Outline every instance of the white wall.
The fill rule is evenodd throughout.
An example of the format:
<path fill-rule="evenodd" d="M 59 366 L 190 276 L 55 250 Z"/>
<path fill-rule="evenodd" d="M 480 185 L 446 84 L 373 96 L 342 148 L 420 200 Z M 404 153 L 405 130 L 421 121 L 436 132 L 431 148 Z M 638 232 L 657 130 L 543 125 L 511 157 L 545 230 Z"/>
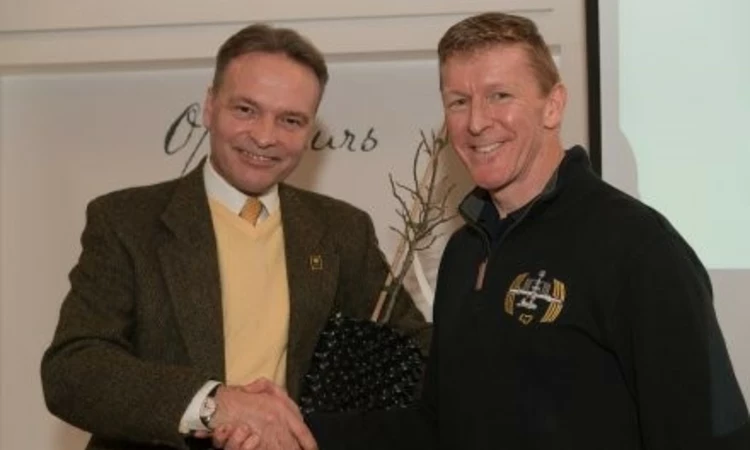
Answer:
<path fill-rule="evenodd" d="M 568 6 L 580 4 L 580 0 L 564 0 L 556 2 L 549 0 L 408 0 L 376 0 L 362 1 L 328 0 L 307 1 L 291 0 L 223 0 L 219 2 L 200 0 L 134 0 L 123 2 L 92 0 L 3 0 L 0 4 L 0 70 L 43 66 L 141 63 L 160 64 L 210 59 L 218 45 L 233 31 L 252 21 L 266 21 L 288 24 L 308 36 L 329 55 L 418 50 L 433 50 L 437 38 L 448 25 L 471 12 L 498 9 L 511 10 L 535 16 L 544 28 L 550 28 L 549 19 L 561 30 L 571 20 L 560 20 L 560 14 L 575 14 L 575 9 Z M 408 36 L 403 36 L 403 31 L 409 29 Z"/>
<path fill-rule="evenodd" d="M 272 2 L 261 0 L 222 0 L 219 8 L 216 3 L 202 0 L 188 0 L 152 2 L 148 0 L 132 0 L 128 2 L 103 2 L 99 0 L 68 0 L 64 2 L 53 0 L 4 0 L 0 5 L 0 30 L 49 30 L 117 27 L 134 27 L 246 21 L 306 20 L 320 18 L 341 19 L 386 16 L 404 17 L 408 16 L 452 14 L 501 8 L 505 10 L 526 11 L 559 9 L 563 3 L 553 4 L 544 0 L 505 0 L 501 3 L 484 0 L 464 0 L 460 3 L 449 0 L 411 0 L 407 2 L 396 0 L 386 0 L 349 2 L 341 0 L 318 0 L 314 2 L 303 2 L 292 0 L 279 0 Z"/>
<path fill-rule="evenodd" d="M 747 176 L 750 151 L 746 130 L 750 115 L 750 92 L 747 82 L 750 71 L 750 33 L 744 22 L 750 7 L 746 0 L 663 0 L 657 3 L 646 0 L 600 1 L 603 139 L 603 178 L 661 211 L 692 246 L 707 268 L 713 284 L 716 310 L 745 399 L 750 399 L 750 328 L 746 325 L 750 314 L 747 291 L 750 274 L 750 240 L 746 237 L 750 218 L 750 180 Z"/>

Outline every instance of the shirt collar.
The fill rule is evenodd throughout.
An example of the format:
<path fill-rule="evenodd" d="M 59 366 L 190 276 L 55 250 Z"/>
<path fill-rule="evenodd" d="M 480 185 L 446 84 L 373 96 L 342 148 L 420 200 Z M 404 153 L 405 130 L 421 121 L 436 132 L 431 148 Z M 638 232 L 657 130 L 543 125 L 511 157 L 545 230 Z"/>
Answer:
<path fill-rule="evenodd" d="M 208 197 L 220 203 L 229 210 L 235 214 L 239 214 L 248 196 L 234 187 L 221 176 L 215 169 L 209 157 L 204 165 L 203 173 L 205 187 Z M 274 184 L 268 191 L 257 197 L 263 206 L 263 210 L 261 214 L 261 218 L 267 217 L 278 209 L 279 203 L 278 185 Z"/>
<path fill-rule="evenodd" d="M 465 197 L 459 206 L 459 212 L 467 222 L 480 226 L 487 234 L 491 241 L 499 239 L 508 227 L 521 220 L 538 200 L 552 196 L 557 189 L 560 169 L 563 164 L 561 163 L 552 174 L 541 193 L 521 207 L 511 212 L 504 219 L 500 217 L 489 192 L 481 188 L 477 187 Z M 567 161 L 569 152 L 563 162 Z"/>

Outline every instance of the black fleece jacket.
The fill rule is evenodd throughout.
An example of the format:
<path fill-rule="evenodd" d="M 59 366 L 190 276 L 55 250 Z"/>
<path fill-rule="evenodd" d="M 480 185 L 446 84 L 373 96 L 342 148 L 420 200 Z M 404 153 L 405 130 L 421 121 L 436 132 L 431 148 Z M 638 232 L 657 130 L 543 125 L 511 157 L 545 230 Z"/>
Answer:
<path fill-rule="evenodd" d="M 468 223 L 452 236 L 442 258 L 434 308 L 434 331 L 422 402 L 410 410 L 314 417 L 308 419 L 322 449 L 446 449 L 695 450 L 750 449 L 750 420 L 716 320 L 709 276 L 693 251 L 661 214 L 600 180 L 591 170 L 585 150 L 577 146 L 569 151 L 542 195 L 501 221 L 486 192 L 478 189 L 465 198 L 460 210 Z"/>

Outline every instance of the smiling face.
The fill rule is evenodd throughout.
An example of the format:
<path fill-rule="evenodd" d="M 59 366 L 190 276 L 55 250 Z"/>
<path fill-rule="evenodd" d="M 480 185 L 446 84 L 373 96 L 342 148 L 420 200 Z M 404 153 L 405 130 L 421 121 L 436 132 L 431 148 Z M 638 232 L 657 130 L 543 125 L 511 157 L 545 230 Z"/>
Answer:
<path fill-rule="evenodd" d="M 314 125 L 314 119 L 321 95 L 321 87 L 315 74 L 311 69 L 280 53 L 251 52 L 237 57 L 228 64 L 218 88 L 210 89 L 206 97 L 203 110 L 203 124 L 209 130 L 211 147 L 210 160 L 217 172 L 231 185 L 248 195 L 258 195 L 285 179 L 297 166 L 308 144 Z"/>
<path fill-rule="evenodd" d="M 499 44 L 487 48 L 451 56 L 441 66 L 441 89 L 446 124 L 452 145 L 477 185 L 489 191 L 499 206 L 508 206 L 508 210 L 521 206 L 542 190 L 551 172 L 562 157 L 562 149 L 559 140 L 559 131 L 565 99 L 565 88 L 558 83 L 546 94 L 542 92 L 524 46 L 519 44 Z"/>

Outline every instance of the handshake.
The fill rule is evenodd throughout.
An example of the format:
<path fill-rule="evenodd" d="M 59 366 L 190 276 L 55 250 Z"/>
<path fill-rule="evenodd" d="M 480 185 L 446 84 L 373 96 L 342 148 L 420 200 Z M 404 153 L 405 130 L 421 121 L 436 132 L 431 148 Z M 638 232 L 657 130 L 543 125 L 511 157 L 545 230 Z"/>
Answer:
<path fill-rule="evenodd" d="M 220 386 L 215 394 L 216 410 L 209 424 L 212 431 L 199 431 L 194 434 L 195 438 L 211 439 L 213 447 L 229 450 L 317 450 L 317 444 L 311 432 L 305 424 L 299 408 L 284 390 L 268 379 L 260 378 L 245 386 Z"/>

